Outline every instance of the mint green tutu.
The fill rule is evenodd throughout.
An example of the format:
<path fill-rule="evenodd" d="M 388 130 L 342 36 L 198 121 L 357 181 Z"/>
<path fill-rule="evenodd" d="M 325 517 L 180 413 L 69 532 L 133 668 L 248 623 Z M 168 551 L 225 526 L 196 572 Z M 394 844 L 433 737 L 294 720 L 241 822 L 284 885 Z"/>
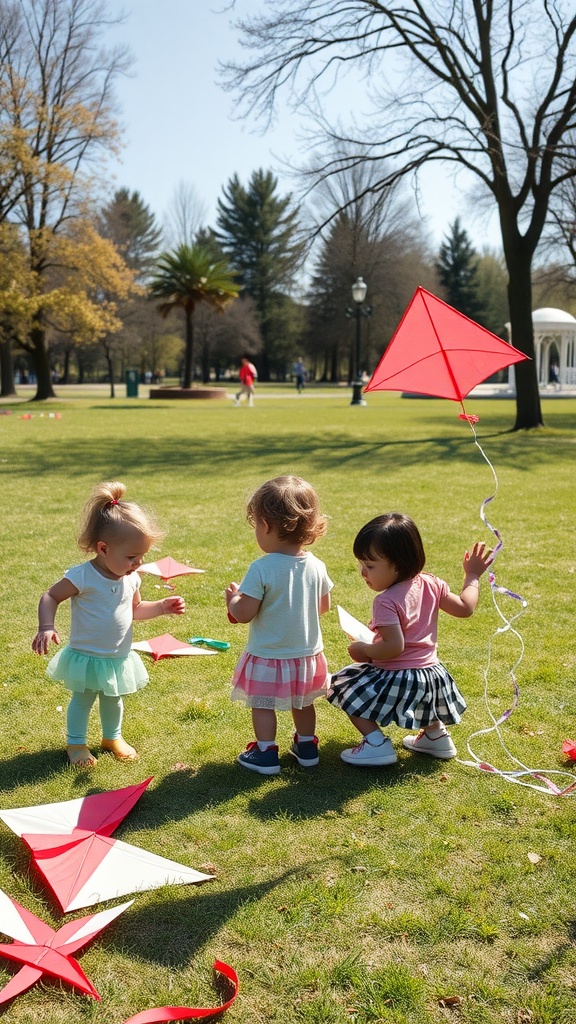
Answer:
<path fill-rule="evenodd" d="M 62 682 L 69 691 L 82 693 L 86 690 L 102 692 L 105 696 L 121 696 L 132 693 L 146 686 L 149 676 L 141 659 L 137 653 L 131 650 L 126 657 L 115 658 L 89 655 L 66 646 L 55 654 L 47 666 L 46 673 L 51 679 Z"/>

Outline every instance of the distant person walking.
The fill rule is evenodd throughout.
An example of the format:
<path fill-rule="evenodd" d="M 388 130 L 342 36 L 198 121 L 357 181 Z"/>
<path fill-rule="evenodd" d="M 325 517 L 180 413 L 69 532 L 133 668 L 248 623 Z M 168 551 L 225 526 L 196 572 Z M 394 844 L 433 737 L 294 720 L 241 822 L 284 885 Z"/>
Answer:
<path fill-rule="evenodd" d="M 247 403 L 250 408 L 254 405 L 254 385 L 257 378 L 257 372 L 255 367 L 248 357 L 245 353 L 242 357 L 242 364 L 240 368 L 239 375 L 241 386 L 234 399 L 234 405 L 239 406 L 243 395 L 247 396 Z"/>
<path fill-rule="evenodd" d="M 298 393 L 302 393 L 307 376 L 307 372 L 300 356 L 297 360 L 293 365 L 292 372 L 295 378 L 296 388 Z"/>

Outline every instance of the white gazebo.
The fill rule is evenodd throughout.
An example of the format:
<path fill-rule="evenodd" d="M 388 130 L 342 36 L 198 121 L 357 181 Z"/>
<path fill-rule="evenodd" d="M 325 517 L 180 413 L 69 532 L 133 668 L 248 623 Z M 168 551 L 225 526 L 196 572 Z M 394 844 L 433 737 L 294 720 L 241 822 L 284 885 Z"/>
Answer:
<path fill-rule="evenodd" d="M 550 386 L 556 389 L 567 387 L 574 388 L 576 384 L 576 320 L 570 313 L 555 308 L 545 307 L 533 311 L 532 316 L 534 331 L 535 359 L 540 390 Z M 509 386 L 514 387 L 514 367 L 510 367 Z M 510 324 L 506 324 L 511 343 L 515 344 L 511 334 Z"/>

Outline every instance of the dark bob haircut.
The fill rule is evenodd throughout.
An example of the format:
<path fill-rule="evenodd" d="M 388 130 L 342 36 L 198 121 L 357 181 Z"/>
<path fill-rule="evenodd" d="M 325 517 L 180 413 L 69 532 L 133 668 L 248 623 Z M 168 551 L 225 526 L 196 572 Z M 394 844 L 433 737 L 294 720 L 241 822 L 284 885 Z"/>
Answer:
<path fill-rule="evenodd" d="M 391 512 L 376 517 L 362 527 L 354 541 L 353 548 L 354 556 L 360 561 L 369 561 L 375 558 L 387 558 L 398 571 L 398 582 L 413 578 L 421 572 L 425 564 L 425 554 L 419 530 L 411 518 L 401 513 Z"/>

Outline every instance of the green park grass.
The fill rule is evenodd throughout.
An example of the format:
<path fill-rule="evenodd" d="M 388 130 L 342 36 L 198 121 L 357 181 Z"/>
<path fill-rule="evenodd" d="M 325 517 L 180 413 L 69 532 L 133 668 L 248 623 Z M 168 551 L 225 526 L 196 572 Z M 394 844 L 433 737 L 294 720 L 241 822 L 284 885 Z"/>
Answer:
<path fill-rule="evenodd" d="M 173 402 L 91 396 L 40 404 L 4 404 L 0 424 L 1 526 L 0 805 L 4 808 L 70 799 L 155 778 L 116 836 L 217 876 L 212 882 L 138 894 L 133 905 L 78 958 L 103 998 L 100 1003 L 46 981 L 12 1002 L 2 1017 L 5 1024 L 120 1024 L 130 1015 L 157 1004 L 212 1005 L 221 998 L 210 972 L 214 959 L 224 960 L 238 970 L 242 993 L 224 1018 L 232 1024 L 445 1024 L 568 1024 L 576 1019 L 576 887 L 575 796 L 560 798 L 511 784 L 456 761 L 440 763 L 402 750 L 402 729 L 390 728 L 399 763 L 391 768 L 355 770 L 339 761 L 340 750 L 356 741 L 346 717 L 325 702 L 318 705 L 321 764 L 306 772 L 287 753 L 292 731 L 289 716 L 280 715 L 281 775 L 269 779 L 241 769 L 234 758 L 251 737 L 249 712 L 229 700 L 229 681 L 247 631 L 228 622 L 222 593 L 228 581 L 238 580 L 258 551 L 244 517 L 245 498 L 267 477 L 293 471 L 314 483 L 330 521 L 327 536 L 314 546 L 336 584 L 332 599 L 366 622 L 372 598 L 358 574 L 350 548 L 357 529 L 377 512 L 395 508 L 411 514 L 423 532 L 428 568 L 459 589 L 463 551 L 476 539 L 491 540 L 479 517 L 480 502 L 492 492 L 492 475 L 452 402 L 369 394 L 366 408 L 350 407 L 347 390 L 327 394 L 257 399 L 255 409 L 233 408 L 231 402 Z M 74 543 L 79 512 L 94 483 L 104 479 L 124 480 L 130 498 L 153 507 L 168 532 L 158 551 L 206 570 L 174 582 L 188 604 L 186 617 L 135 624 L 135 640 L 169 630 L 181 639 L 200 634 L 230 641 L 230 650 L 212 657 L 171 659 L 149 664 L 150 684 L 126 701 L 124 735 L 141 753 L 138 764 L 120 764 L 102 755 L 94 772 L 71 770 L 63 757 L 67 691 L 44 677 L 45 661 L 31 654 L 38 598 L 81 554 Z M 497 581 L 526 598 L 529 606 L 517 625 L 526 647 L 517 673 L 521 703 L 501 731 L 516 758 L 537 769 L 568 769 L 560 748 L 565 737 L 576 739 L 574 613 L 574 472 L 576 400 L 544 400 L 545 429 L 512 434 L 514 410 L 510 401 L 483 399 L 466 403 L 480 418 L 477 436 L 499 475 L 499 491 L 487 514 L 505 540 L 496 565 Z M 501 623 L 484 580 L 480 607 L 471 621 L 440 617 L 440 653 L 469 701 L 464 721 L 451 731 L 463 760 L 469 735 L 491 724 L 483 695 L 488 643 Z M 0 826 L 0 888 L 56 928 L 64 919 L 34 870 L 23 842 Z M 519 655 L 518 640 L 509 630 L 495 637 L 488 687 L 490 709 L 497 716 L 512 704 L 509 668 Z M 323 621 L 326 654 L 332 670 L 347 663 L 346 643 L 333 610 Z M 493 734 L 474 740 L 475 752 L 502 768 L 513 768 Z M 145 574 L 141 592 L 152 600 L 164 592 Z M 69 608 L 62 606 L 57 624 L 66 639 Z M 0 986 L 16 969 L 1 959 Z M 93 717 L 89 742 L 98 750 L 98 724 Z M 499 599 L 508 616 L 517 612 L 517 602 Z"/>

